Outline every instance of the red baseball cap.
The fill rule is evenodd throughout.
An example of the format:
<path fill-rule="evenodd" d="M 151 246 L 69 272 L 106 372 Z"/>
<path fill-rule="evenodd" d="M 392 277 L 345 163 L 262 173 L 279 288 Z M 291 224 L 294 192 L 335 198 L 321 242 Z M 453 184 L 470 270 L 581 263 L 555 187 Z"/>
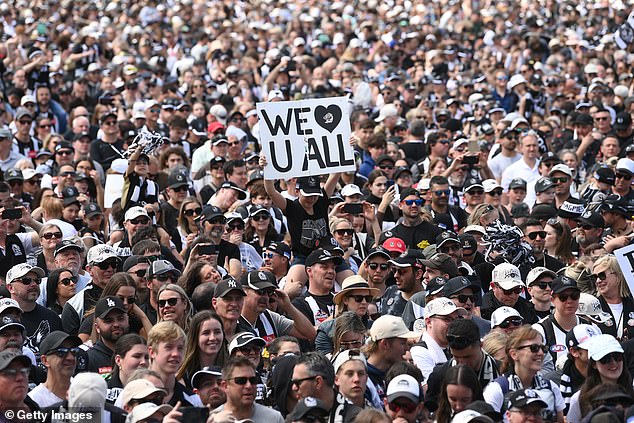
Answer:
<path fill-rule="evenodd" d="M 397 252 L 400 254 L 404 253 L 407 249 L 406 245 L 405 245 L 404 241 L 399 238 L 395 237 L 387 238 L 382 245 L 383 248 L 390 252 Z"/>

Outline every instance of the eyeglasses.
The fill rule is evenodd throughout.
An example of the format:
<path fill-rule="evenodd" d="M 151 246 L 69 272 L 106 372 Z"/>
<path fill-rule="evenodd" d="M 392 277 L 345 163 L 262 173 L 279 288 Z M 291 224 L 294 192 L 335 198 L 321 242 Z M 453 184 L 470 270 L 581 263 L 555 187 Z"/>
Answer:
<path fill-rule="evenodd" d="M 136 299 L 134 296 L 124 297 L 120 297 L 122 296 L 118 297 L 121 299 L 124 304 L 132 305 L 136 303 Z"/>
<path fill-rule="evenodd" d="M 228 225 L 227 228 L 227 232 L 240 231 L 244 230 L 245 229 L 245 225 L 243 224 L 237 224 L 235 225 Z"/>
<path fill-rule="evenodd" d="M 261 221 L 268 220 L 271 216 L 267 214 L 263 213 L 259 213 L 254 216 L 250 218 L 254 221 Z"/>
<path fill-rule="evenodd" d="M 617 178 L 627 180 L 631 180 L 633 177 L 633 175 L 629 174 L 620 173 L 616 173 L 615 176 Z"/>
<path fill-rule="evenodd" d="M 28 378 L 28 377 L 30 373 L 30 368 L 21 368 L 19 369 L 5 369 L 1 371 L 0 370 L 0 374 L 1 374 L 6 377 L 12 379 L 16 379 L 17 375 L 21 375 Z"/>
<path fill-rule="evenodd" d="M 455 295 L 450 297 L 450 299 L 456 299 L 461 303 L 465 303 L 468 301 L 472 301 L 470 302 L 475 303 L 475 299 L 476 299 L 475 295 L 471 294 L 472 295 L 462 294 L 458 294 L 460 295 Z"/>
<path fill-rule="evenodd" d="M 258 377 L 254 376 L 250 377 L 238 377 L 227 379 L 228 381 L 232 380 L 238 385 L 246 385 L 248 381 L 251 385 L 257 385 L 259 381 L 258 382 Z"/>
<path fill-rule="evenodd" d="M 614 272 L 609 272 L 603 271 L 596 274 L 592 274 L 592 277 L 598 280 L 600 280 L 602 281 L 606 279 L 608 274 L 614 274 Z"/>
<path fill-rule="evenodd" d="M 55 238 L 57 239 L 61 239 L 63 236 L 62 232 L 54 232 L 50 233 L 46 233 L 42 234 L 42 238 L 49 240 Z"/>
<path fill-rule="evenodd" d="M 185 185 L 175 188 L 170 188 L 175 192 L 187 192 L 189 188 L 188 187 L 187 185 Z"/>
<path fill-rule="evenodd" d="M 482 189 L 475 189 L 471 190 L 464 192 L 471 195 L 482 195 L 484 194 L 484 190 Z"/>
<path fill-rule="evenodd" d="M 568 178 L 566 177 L 556 177 L 551 179 L 554 184 L 564 183 L 568 182 Z"/>
<path fill-rule="evenodd" d="M 488 195 L 493 196 L 501 196 L 503 191 L 501 190 L 503 189 L 495 189 L 488 193 Z"/>
<path fill-rule="evenodd" d="M 16 279 L 12 282 L 19 282 L 23 284 L 24 285 L 30 285 L 33 283 L 39 285 L 41 281 L 39 278 L 30 278 L 22 277 L 24 278 Z"/>
<path fill-rule="evenodd" d="M 354 230 L 352 229 L 338 229 L 334 231 L 335 233 L 336 234 L 340 236 L 351 236 L 354 234 Z"/>
<path fill-rule="evenodd" d="M 294 386 L 298 386 L 305 381 L 313 380 L 317 378 L 319 376 L 317 375 L 308 377 L 304 378 L 296 379 L 291 379 L 291 385 Z"/>
<path fill-rule="evenodd" d="M 59 284 L 60 283 L 65 286 L 69 286 L 71 283 L 76 285 L 78 277 L 73 276 L 71 277 L 70 277 L 59 280 Z"/>
<path fill-rule="evenodd" d="M 447 190 L 436 190 L 432 191 L 433 194 L 439 197 L 442 196 L 449 196 L 451 192 L 448 188 Z"/>
<path fill-rule="evenodd" d="M 77 347 L 67 348 L 61 347 L 56 349 L 55 349 L 46 354 L 47 355 L 53 354 L 60 358 L 65 358 L 69 352 L 74 358 L 78 355 L 81 350 Z"/>
<path fill-rule="evenodd" d="M 129 221 L 129 222 L 134 225 L 140 225 L 138 224 L 146 225 L 150 223 L 150 219 L 146 217 L 138 217 L 136 218 Z"/>
<path fill-rule="evenodd" d="M 159 308 L 163 308 L 167 305 L 174 307 L 175 306 L 178 304 L 179 298 L 168 298 L 170 299 L 158 300 L 158 302 Z"/>
<path fill-rule="evenodd" d="M 184 210 L 183 214 L 186 216 L 190 217 L 196 215 L 200 215 L 202 212 L 202 208 L 200 207 L 193 209 L 188 209 Z"/>
<path fill-rule="evenodd" d="M 550 289 L 552 284 L 551 282 L 537 282 L 530 285 L 532 286 L 536 286 L 543 290 Z"/>
<path fill-rule="evenodd" d="M 507 329 L 511 326 L 518 327 L 522 325 L 523 323 L 523 319 L 521 318 L 515 318 L 513 319 L 509 319 L 505 320 L 498 325 L 499 327 L 503 329 Z"/>
<path fill-rule="evenodd" d="M 559 300 L 565 303 L 568 299 L 572 299 L 574 301 L 576 301 L 580 299 L 580 293 L 579 291 L 575 291 L 569 294 L 558 294 L 556 295 Z"/>
<path fill-rule="evenodd" d="M 374 262 L 372 263 L 368 263 L 368 267 L 372 270 L 377 270 L 375 269 L 379 268 L 383 271 L 389 270 L 390 266 L 388 263 L 378 263 Z"/>
<path fill-rule="evenodd" d="M 109 268 L 116 269 L 118 265 L 118 262 L 114 260 L 110 260 L 106 261 L 99 263 L 96 264 L 97 267 L 102 270 L 106 270 Z"/>
<path fill-rule="evenodd" d="M 545 239 L 546 235 L 546 232 L 544 231 L 536 231 L 534 232 L 528 233 L 527 236 L 530 240 L 535 240 L 538 236 L 542 239 Z"/>
<path fill-rule="evenodd" d="M 500 289 L 502 290 L 505 295 L 509 295 L 514 294 L 518 295 L 521 294 L 522 290 L 522 287 L 520 286 L 515 287 L 511 289 L 506 289 L 502 288 L 499 284 L 496 283 L 495 285 Z"/>
<path fill-rule="evenodd" d="M 394 166 L 390 165 L 380 165 L 379 168 L 383 170 L 390 170 L 394 169 Z"/>
<path fill-rule="evenodd" d="M 355 300 L 355 302 L 360 303 L 364 302 L 363 301 L 364 299 L 367 303 L 371 303 L 374 299 L 374 296 L 370 295 L 362 296 L 364 295 L 352 295 L 348 297 L 351 298 Z"/>
<path fill-rule="evenodd" d="M 610 364 L 613 360 L 614 361 L 618 363 L 623 361 L 624 357 L 625 356 L 621 353 L 614 352 L 607 355 L 600 359 L 599 362 L 604 365 Z"/>
<path fill-rule="evenodd" d="M 422 199 L 410 199 L 406 200 L 403 200 L 403 204 L 404 203 L 408 206 L 410 206 L 415 205 L 420 207 L 421 206 L 424 204 L 424 200 Z"/>
<path fill-rule="evenodd" d="M 540 351 L 544 353 L 548 352 L 548 348 L 546 345 L 540 344 L 532 344 L 528 345 L 520 346 L 514 349 L 518 350 L 525 349 L 529 348 L 532 353 L 536 353 Z"/>
<path fill-rule="evenodd" d="M 412 413 L 416 410 L 417 406 L 417 404 L 410 402 L 403 403 L 401 402 L 390 402 L 388 405 L 390 410 L 396 413 L 402 410 L 406 413 Z"/>

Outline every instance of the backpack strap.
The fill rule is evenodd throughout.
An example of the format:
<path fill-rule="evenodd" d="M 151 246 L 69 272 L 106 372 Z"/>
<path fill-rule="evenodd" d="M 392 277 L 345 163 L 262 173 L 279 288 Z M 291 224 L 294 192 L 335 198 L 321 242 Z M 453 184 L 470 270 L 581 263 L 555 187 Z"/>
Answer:
<path fill-rule="evenodd" d="M 557 359 L 557 353 L 552 351 L 551 347 L 556 344 L 556 336 L 554 330 L 554 326 L 552 321 L 550 317 L 541 322 L 538 322 L 544 330 L 545 336 L 545 345 L 549 348 L 549 352 L 553 360 L 553 363 L 556 363 Z"/>

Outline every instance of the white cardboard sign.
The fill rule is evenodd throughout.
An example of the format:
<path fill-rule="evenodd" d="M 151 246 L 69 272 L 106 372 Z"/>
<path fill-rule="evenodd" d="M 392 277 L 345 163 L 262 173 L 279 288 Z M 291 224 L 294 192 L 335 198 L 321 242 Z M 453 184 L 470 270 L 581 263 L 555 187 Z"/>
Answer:
<path fill-rule="evenodd" d="M 616 250 L 613 252 L 617 259 L 617 261 L 628 285 L 630 292 L 634 293 L 634 244 L 631 244 Z"/>
<path fill-rule="evenodd" d="M 295 101 L 257 103 L 259 123 L 260 142 L 267 161 L 264 171 L 264 178 L 268 180 L 275 179 L 289 179 L 295 177 L 343 172 L 351 172 L 356 170 L 353 149 L 349 142 L 351 132 L 348 111 L 349 105 L 347 97 L 331 97 L 333 98 L 314 99 Z"/>

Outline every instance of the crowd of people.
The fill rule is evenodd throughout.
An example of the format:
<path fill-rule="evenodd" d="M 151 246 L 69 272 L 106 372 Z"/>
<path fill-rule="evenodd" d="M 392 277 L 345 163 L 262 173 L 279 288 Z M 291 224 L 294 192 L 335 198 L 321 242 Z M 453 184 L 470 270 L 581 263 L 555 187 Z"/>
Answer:
<path fill-rule="evenodd" d="M 145 1 L 81 2 L 18 2 L 0 3 L 0 279 L 0 422 L 141 422 L 504 423 L 572 423 L 625 422 L 634 416 L 634 279 L 621 254 L 634 240 L 634 84 L 632 47 L 627 45 L 630 6 L 620 1 L 570 2 L 463 1 L 259 2 Z M 268 179 L 256 103 L 346 96 L 356 171 Z"/>

